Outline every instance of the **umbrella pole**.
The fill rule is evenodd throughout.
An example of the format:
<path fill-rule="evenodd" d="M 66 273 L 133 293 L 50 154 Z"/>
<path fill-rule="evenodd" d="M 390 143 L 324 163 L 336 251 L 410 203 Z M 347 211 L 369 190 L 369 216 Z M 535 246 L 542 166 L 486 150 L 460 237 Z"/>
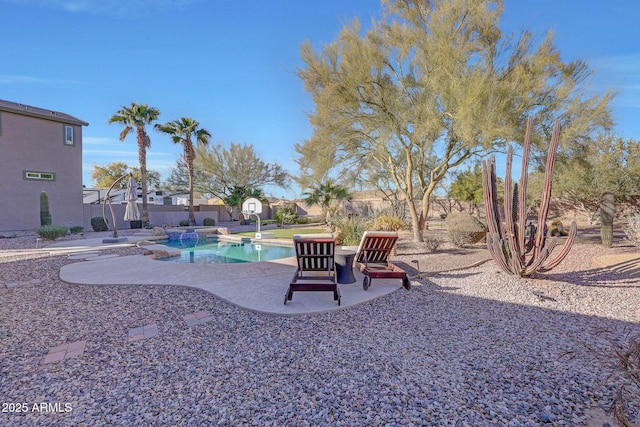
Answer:
<path fill-rule="evenodd" d="M 110 187 L 107 192 L 103 201 L 103 218 L 108 225 L 105 215 L 105 204 L 108 203 L 112 218 L 113 222 L 113 239 L 118 237 L 117 227 L 117 223 L 109 195 L 110 192 L 115 186 L 117 184 L 125 178 L 130 176 L 133 174 L 129 173 L 118 178 Z"/>

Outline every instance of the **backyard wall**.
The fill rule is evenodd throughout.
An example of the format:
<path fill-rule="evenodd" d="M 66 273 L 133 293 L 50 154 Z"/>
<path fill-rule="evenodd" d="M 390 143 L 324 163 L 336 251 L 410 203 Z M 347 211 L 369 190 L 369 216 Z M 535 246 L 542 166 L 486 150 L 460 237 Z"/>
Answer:
<path fill-rule="evenodd" d="M 188 207 L 183 205 L 156 205 L 148 204 L 149 220 L 152 225 L 159 227 L 168 226 L 178 226 L 181 220 L 188 220 Z M 213 218 L 217 224 L 229 221 L 229 216 L 224 205 L 201 205 L 193 207 L 197 226 L 202 226 L 203 219 L 208 217 Z M 92 231 L 91 218 L 103 216 L 103 206 L 100 204 L 84 204 L 83 225 L 84 229 L 88 231 Z M 124 221 L 125 203 L 121 204 L 117 203 L 112 205 L 117 224 L 118 229 L 129 229 L 130 225 L 129 221 Z M 110 224 L 112 221 L 111 213 L 107 204 L 105 207 L 105 216 Z M 270 218 L 271 209 L 266 209 L 260 216 L 262 220 Z M 142 211 L 142 205 L 138 204 L 139 211 Z"/>

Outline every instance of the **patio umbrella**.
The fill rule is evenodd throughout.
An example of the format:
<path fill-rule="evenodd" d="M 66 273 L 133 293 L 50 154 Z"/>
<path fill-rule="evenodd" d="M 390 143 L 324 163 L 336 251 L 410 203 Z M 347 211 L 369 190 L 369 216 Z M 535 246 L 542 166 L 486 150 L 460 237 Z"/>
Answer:
<path fill-rule="evenodd" d="M 137 206 L 137 184 L 132 175 L 130 175 L 126 190 L 125 197 L 127 203 L 124 216 L 124 221 L 135 221 L 140 220 L 140 213 Z"/>

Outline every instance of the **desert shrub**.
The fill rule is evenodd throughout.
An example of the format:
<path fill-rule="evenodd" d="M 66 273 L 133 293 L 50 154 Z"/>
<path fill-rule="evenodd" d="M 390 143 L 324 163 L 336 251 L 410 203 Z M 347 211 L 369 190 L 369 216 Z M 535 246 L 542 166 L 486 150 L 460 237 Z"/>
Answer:
<path fill-rule="evenodd" d="M 424 242 L 427 252 L 436 252 L 442 243 L 440 239 L 434 236 L 432 236 L 426 235 L 428 236 L 424 236 Z"/>
<path fill-rule="evenodd" d="M 189 226 L 189 220 L 182 220 L 180 221 L 179 222 L 179 226 L 180 226 L 184 227 Z"/>
<path fill-rule="evenodd" d="M 640 215 L 635 214 L 637 215 L 629 216 L 627 225 L 624 230 L 626 237 L 626 239 L 633 243 L 635 246 L 640 247 Z"/>
<path fill-rule="evenodd" d="M 83 232 L 84 228 L 83 226 L 73 226 L 68 230 L 73 234 L 77 234 Z"/>
<path fill-rule="evenodd" d="M 347 246 L 358 246 L 364 233 L 368 229 L 369 223 L 358 216 L 342 216 L 333 219 L 332 224 L 335 229 L 334 233 L 337 235 L 336 239 L 338 243 Z"/>
<path fill-rule="evenodd" d="M 563 224 L 561 220 L 555 219 L 557 220 L 552 221 L 551 226 L 549 230 L 549 235 L 552 236 L 567 236 L 568 232 L 564 230 L 564 228 Z"/>
<path fill-rule="evenodd" d="M 480 242 L 486 235 L 487 229 L 485 225 L 472 215 L 466 212 L 452 212 L 447 217 L 446 222 L 449 234 L 450 241 L 454 246 L 459 247 Z"/>
<path fill-rule="evenodd" d="M 63 226 L 48 225 L 44 225 L 36 230 L 37 234 L 42 238 L 48 240 L 55 240 L 56 238 L 65 236 L 68 232 L 68 228 Z"/>
<path fill-rule="evenodd" d="M 203 219 L 203 226 L 215 226 L 216 222 L 214 218 L 208 217 L 207 217 Z"/>
<path fill-rule="evenodd" d="M 298 211 L 295 206 L 291 204 L 291 205 L 288 204 L 278 207 L 275 216 L 276 221 L 282 226 L 286 224 L 292 224 L 296 223 L 299 217 Z"/>
<path fill-rule="evenodd" d="M 103 217 L 95 217 L 91 218 L 91 225 L 93 229 L 93 231 L 98 232 L 107 231 L 109 230 L 108 226 Z"/>
<path fill-rule="evenodd" d="M 373 230 L 388 231 L 397 231 L 407 226 L 405 220 L 395 215 L 389 214 L 381 214 L 375 218 L 372 226 Z"/>
<path fill-rule="evenodd" d="M 306 217 L 298 217 L 295 223 L 298 224 L 310 224 L 314 222 L 310 219 Z"/>

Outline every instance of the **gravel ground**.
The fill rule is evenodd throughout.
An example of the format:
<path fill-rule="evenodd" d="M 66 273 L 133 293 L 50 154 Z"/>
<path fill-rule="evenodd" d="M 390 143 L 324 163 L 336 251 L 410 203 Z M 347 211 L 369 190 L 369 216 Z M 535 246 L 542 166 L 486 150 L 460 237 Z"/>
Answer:
<path fill-rule="evenodd" d="M 397 258 L 408 265 L 419 256 L 424 277 L 415 281 L 411 292 L 401 290 L 369 303 L 330 313 L 306 316 L 280 317 L 251 312 L 227 304 L 202 291 L 178 287 L 120 286 L 89 287 L 62 283 L 57 276 L 60 266 L 76 261 L 63 257 L 37 257 L 5 250 L 34 247 L 34 235 L 0 240 L 0 400 L 3 404 L 0 425 L 76 426 L 117 425 L 396 426 L 548 426 L 608 425 L 600 416 L 613 397 L 614 388 L 606 381 L 612 351 L 598 331 L 609 330 L 616 336 L 640 331 L 640 286 L 637 279 L 597 267 L 591 259 L 607 250 L 597 245 L 576 243 L 568 259 L 553 271 L 536 279 L 518 279 L 499 272 L 491 261 L 474 268 L 441 273 L 435 272 L 486 258 L 487 253 L 477 247 L 459 251 L 447 247 L 433 255 L 422 255 L 418 247 L 403 240 Z M 86 339 L 87 347 L 80 357 L 45 365 L 41 364 L 50 347 Z M 129 343 L 126 334 L 131 328 L 157 323 L 159 336 Z M 188 328 L 182 316 L 199 311 L 207 311 L 213 320 Z M 49 412 L 34 411 L 33 404 L 50 403 Z M 6 284 L 34 279 L 32 283 L 9 288 Z M 16 413 L 16 404 L 26 403 L 27 412 Z M 119 250 L 120 254 L 140 253 L 136 248 Z M 623 246 L 609 250 L 630 251 Z"/>

